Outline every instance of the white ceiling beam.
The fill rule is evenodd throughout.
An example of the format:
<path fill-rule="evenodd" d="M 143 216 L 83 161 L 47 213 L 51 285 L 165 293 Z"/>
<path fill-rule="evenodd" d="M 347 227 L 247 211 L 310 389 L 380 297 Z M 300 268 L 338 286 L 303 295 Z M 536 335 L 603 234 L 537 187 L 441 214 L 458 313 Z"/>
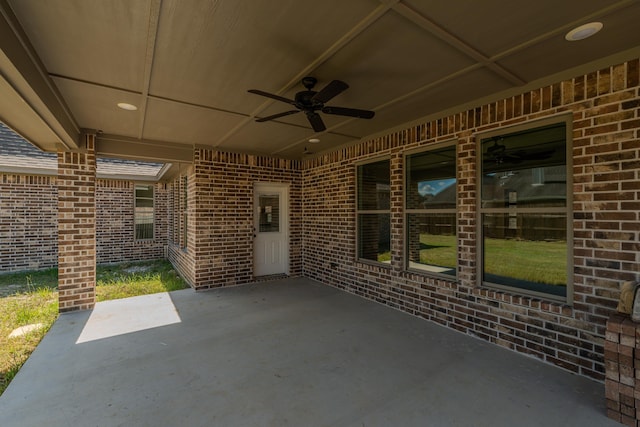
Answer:
<path fill-rule="evenodd" d="M 152 0 L 150 6 L 146 53 L 145 54 L 142 94 L 142 104 L 139 109 L 141 118 L 138 136 L 141 140 L 144 136 L 144 131 L 146 120 L 146 113 L 148 102 L 148 98 L 154 59 L 158 30 L 159 18 L 162 0 Z"/>
<path fill-rule="evenodd" d="M 96 137 L 96 156 L 111 157 L 123 159 L 177 163 L 192 163 L 194 149 L 193 145 L 149 140 L 142 140 L 118 135 L 104 134 L 98 134 Z"/>

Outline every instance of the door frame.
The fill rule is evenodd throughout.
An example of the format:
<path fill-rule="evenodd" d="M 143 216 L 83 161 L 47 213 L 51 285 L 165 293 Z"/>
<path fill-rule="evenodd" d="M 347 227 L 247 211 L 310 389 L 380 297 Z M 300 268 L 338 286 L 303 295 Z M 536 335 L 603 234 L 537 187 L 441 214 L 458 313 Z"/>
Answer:
<path fill-rule="evenodd" d="M 253 183 L 252 224 L 253 222 L 254 238 L 252 244 L 253 257 L 252 258 L 252 270 L 254 277 L 263 277 L 256 275 L 256 245 L 255 243 L 258 223 L 257 222 L 256 210 L 257 202 L 257 195 L 262 192 L 276 191 L 280 194 L 281 212 L 283 212 L 280 223 L 282 234 L 282 238 L 284 242 L 282 258 L 283 257 L 284 270 L 283 274 L 290 275 L 290 234 L 289 230 L 290 216 L 289 193 L 290 187 L 290 183 L 272 182 L 266 182 L 258 181 Z"/>

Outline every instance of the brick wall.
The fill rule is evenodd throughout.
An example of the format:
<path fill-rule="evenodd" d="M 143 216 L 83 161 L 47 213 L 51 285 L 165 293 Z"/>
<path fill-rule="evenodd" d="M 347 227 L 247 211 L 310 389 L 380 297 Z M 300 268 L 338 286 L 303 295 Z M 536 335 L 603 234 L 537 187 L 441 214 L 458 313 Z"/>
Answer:
<path fill-rule="evenodd" d="M 0 174 L 0 272 L 5 272 L 49 268 L 57 266 L 57 184 L 56 177 L 46 176 L 31 176 L 12 174 Z"/>
<path fill-rule="evenodd" d="M 175 241 L 170 244 L 170 257 L 180 272 L 196 289 L 203 289 L 247 283 L 253 280 L 253 185 L 257 182 L 289 183 L 290 246 L 289 250 L 290 276 L 301 275 L 301 176 L 298 162 L 249 155 L 225 153 L 204 149 L 195 149 L 193 169 L 188 176 L 189 187 L 187 249 L 180 249 Z M 174 212 L 178 204 L 173 200 Z M 179 185 L 178 179 L 172 185 Z"/>
<path fill-rule="evenodd" d="M 168 186 L 168 206 L 170 211 L 168 216 L 172 220 L 169 222 L 168 239 L 168 258 L 184 280 L 192 287 L 196 287 L 195 276 L 196 266 L 195 266 L 193 233 L 195 233 L 193 217 L 193 209 L 195 197 L 194 174 L 194 169 L 191 165 L 186 171 L 171 182 Z M 188 226 L 191 231 L 185 230 L 185 217 Z M 187 193 L 187 199 L 185 204 L 184 194 L 185 190 Z M 187 239 L 191 236 L 190 240 Z"/>
<path fill-rule="evenodd" d="M 97 214 L 97 264 L 113 263 L 137 260 L 159 259 L 164 258 L 164 250 L 167 243 L 167 236 L 169 221 L 167 214 L 168 210 L 168 191 L 165 184 L 159 183 L 154 185 L 154 238 L 147 240 L 135 240 L 134 235 L 134 194 L 135 182 L 131 181 L 99 179 L 97 183 L 96 194 L 98 207 Z"/>
<path fill-rule="evenodd" d="M 302 186 L 303 250 L 303 275 L 497 344 L 599 380 L 604 380 L 604 342 L 606 319 L 615 310 L 621 281 L 634 279 L 640 274 L 640 124 L 639 61 L 635 60 L 453 115 L 428 122 L 306 161 L 303 166 Z M 477 286 L 478 268 L 476 134 L 561 114 L 571 114 L 573 122 L 573 161 L 574 295 L 570 305 Z M 408 150 L 431 145 L 452 139 L 457 140 L 458 242 L 458 281 L 404 271 L 403 155 Z M 392 261 L 389 267 L 356 261 L 355 163 L 382 155 L 391 156 L 391 209 Z"/>
<path fill-rule="evenodd" d="M 0 174 L 0 273 L 57 267 L 58 263 L 58 190 L 57 177 L 32 175 Z M 96 185 L 95 194 L 97 207 L 96 216 L 97 231 L 96 238 L 97 264 L 101 264 L 164 258 L 170 221 L 169 212 L 169 191 L 167 184 L 159 183 L 154 185 L 155 216 L 154 221 L 154 240 L 135 240 L 133 224 L 134 216 L 134 181 L 127 181 L 98 179 Z"/>

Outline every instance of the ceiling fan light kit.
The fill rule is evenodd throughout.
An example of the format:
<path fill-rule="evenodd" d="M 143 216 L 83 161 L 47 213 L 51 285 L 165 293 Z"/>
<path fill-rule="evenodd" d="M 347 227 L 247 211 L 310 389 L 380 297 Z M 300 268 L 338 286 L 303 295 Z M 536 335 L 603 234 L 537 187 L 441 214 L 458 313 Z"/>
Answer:
<path fill-rule="evenodd" d="M 306 89 L 297 93 L 294 99 L 290 99 L 277 95 L 255 89 L 248 90 L 248 92 L 269 98 L 292 105 L 297 109 L 291 110 L 265 117 L 257 118 L 255 122 L 264 122 L 273 120 L 300 112 L 305 113 L 310 124 L 315 132 L 321 132 L 327 129 L 319 113 L 367 119 L 373 118 L 375 114 L 373 111 L 342 107 L 328 106 L 324 104 L 349 88 L 348 84 L 339 80 L 333 80 L 318 92 L 313 90 L 317 82 L 317 78 L 308 76 L 303 78 L 301 82 Z"/>

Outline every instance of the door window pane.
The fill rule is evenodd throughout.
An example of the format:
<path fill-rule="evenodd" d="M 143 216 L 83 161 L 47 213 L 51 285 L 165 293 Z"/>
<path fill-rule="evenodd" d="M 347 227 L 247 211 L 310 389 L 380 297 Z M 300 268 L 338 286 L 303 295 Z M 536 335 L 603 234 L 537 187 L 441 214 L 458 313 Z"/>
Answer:
<path fill-rule="evenodd" d="M 273 195 L 259 195 L 259 232 L 280 232 L 280 221 L 279 198 L 279 194 Z"/>

